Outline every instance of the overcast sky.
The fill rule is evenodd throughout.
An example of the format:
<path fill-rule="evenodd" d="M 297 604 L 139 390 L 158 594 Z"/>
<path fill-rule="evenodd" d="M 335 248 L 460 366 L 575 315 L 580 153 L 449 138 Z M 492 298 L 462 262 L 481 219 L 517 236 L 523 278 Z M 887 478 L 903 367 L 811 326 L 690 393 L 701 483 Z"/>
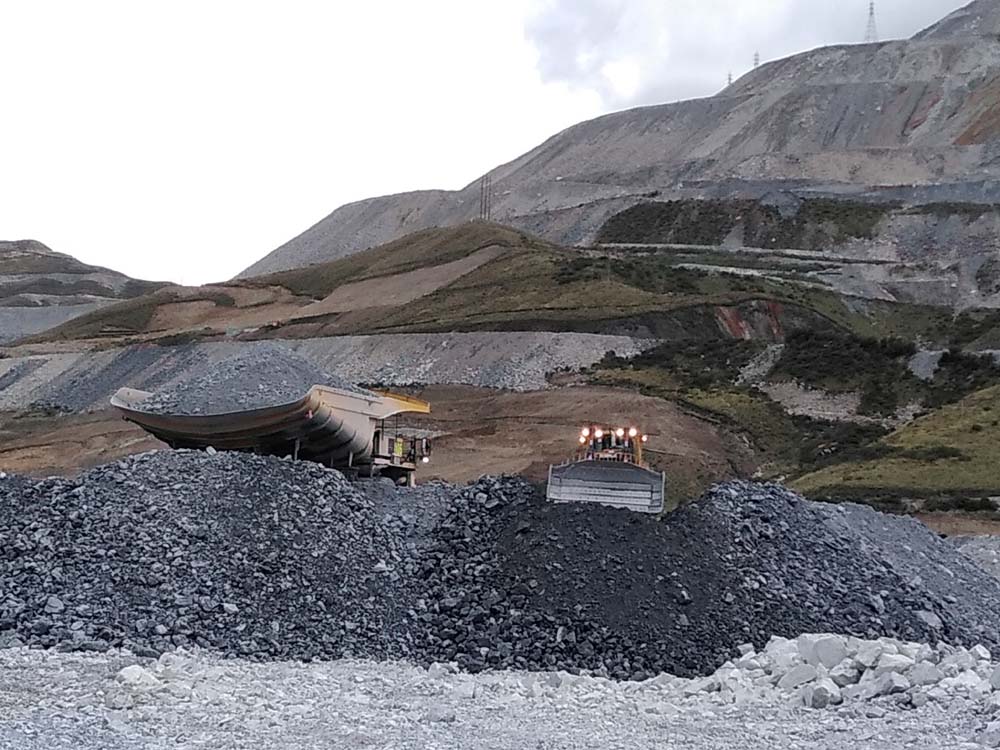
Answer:
<path fill-rule="evenodd" d="M 227 279 L 344 203 L 380 194 L 424 188 L 458 188 L 577 121 L 629 106 L 711 95 L 749 68 L 757 48 L 765 61 L 824 44 L 861 42 L 867 21 L 867 0 L 400 0 L 86 0 L 0 0 L 0 239 L 35 238 L 62 252 L 136 276 L 191 284 Z M 961 0 L 878 0 L 878 21 L 882 38 L 906 37 L 966 3 Z"/>

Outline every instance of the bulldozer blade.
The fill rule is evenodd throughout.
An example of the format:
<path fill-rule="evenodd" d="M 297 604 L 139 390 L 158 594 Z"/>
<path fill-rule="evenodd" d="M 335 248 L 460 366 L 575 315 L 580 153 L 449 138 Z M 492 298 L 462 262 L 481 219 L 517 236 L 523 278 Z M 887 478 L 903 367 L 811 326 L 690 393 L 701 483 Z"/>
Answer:
<path fill-rule="evenodd" d="M 594 460 L 587 460 L 556 466 L 550 466 L 547 490 L 547 499 L 552 502 L 563 503 L 575 502 L 594 503 L 648 513 L 661 513 L 664 507 L 665 479 L 663 474 L 630 463 Z"/>

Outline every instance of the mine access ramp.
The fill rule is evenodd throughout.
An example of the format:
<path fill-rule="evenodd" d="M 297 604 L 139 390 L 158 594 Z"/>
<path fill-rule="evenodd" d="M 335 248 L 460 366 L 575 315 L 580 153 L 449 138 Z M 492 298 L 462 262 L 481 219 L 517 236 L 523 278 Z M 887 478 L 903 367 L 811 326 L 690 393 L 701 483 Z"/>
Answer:
<path fill-rule="evenodd" d="M 643 461 L 643 446 L 648 439 L 635 428 L 607 428 L 592 425 L 583 428 L 578 438 L 579 448 L 575 460 L 556 466 L 550 466 L 546 497 L 550 501 L 560 503 L 594 503 L 646 513 L 660 513 L 664 510 L 665 488 L 665 476 L 647 467 Z"/>
<path fill-rule="evenodd" d="M 142 403 L 152 393 L 129 388 L 120 388 L 110 401 L 126 420 L 133 422 L 173 448 L 208 449 L 249 452 L 315 461 L 354 475 L 371 476 L 377 474 L 413 486 L 416 468 L 430 461 L 430 439 L 406 434 L 399 428 L 398 415 L 406 413 L 429 414 L 431 406 L 425 401 L 386 392 L 357 392 L 315 385 L 299 400 L 269 407 L 212 415 L 162 414 L 142 410 Z"/>

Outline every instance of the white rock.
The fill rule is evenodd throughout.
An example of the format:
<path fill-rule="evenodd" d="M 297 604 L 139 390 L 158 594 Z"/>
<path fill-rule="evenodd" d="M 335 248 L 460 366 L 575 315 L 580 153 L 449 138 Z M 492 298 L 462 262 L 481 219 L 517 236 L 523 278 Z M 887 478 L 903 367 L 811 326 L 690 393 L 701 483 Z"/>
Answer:
<path fill-rule="evenodd" d="M 835 684 L 842 688 L 857 683 L 861 677 L 861 673 L 854 665 L 853 661 L 849 658 L 831 670 L 829 676 Z"/>
<path fill-rule="evenodd" d="M 742 644 L 737 647 L 738 651 L 741 656 L 745 656 L 755 654 L 755 649 L 752 643 L 745 643 L 747 644 Z"/>
<path fill-rule="evenodd" d="M 708 677 L 690 680 L 684 688 L 683 693 L 686 697 L 690 697 L 704 693 L 717 692 L 720 688 L 720 683 L 714 675 Z"/>
<path fill-rule="evenodd" d="M 764 653 L 767 666 L 773 674 L 783 674 L 801 663 L 801 656 L 797 643 L 784 638 L 772 637 L 767 646 Z"/>
<path fill-rule="evenodd" d="M 475 699 L 477 686 L 475 681 L 471 680 L 465 680 L 456 684 L 452 691 L 453 695 L 461 699 Z M 558 687 L 560 679 L 557 673 L 550 673 L 551 677 L 556 678 L 556 684 L 552 684 L 551 680 L 547 680 L 548 684 L 553 687 Z"/>
<path fill-rule="evenodd" d="M 879 661 L 885 650 L 880 642 L 866 642 L 860 646 L 854 658 L 857 663 L 865 669 L 871 668 Z"/>
<path fill-rule="evenodd" d="M 995 690 L 1000 690 L 1000 667 L 997 667 L 992 673 L 989 679 L 990 686 Z"/>
<path fill-rule="evenodd" d="M 875 705 L 868 705 L 863 710 L 864 715 L 868 718 L 873 718 L 877 719 L 885 717 L 887 713 L 887 711 L 879 706 Z"/>
<path fill-rule="evenodd" d="M 915 691 L 910 696 L 910 703 L 916 708 L 921 708 L 929 702 L 929 697 L 924 691 Z"/>
<path fill-rule="evenodd" d="M 975 692 L 989 692 L 988 684 L 972 670 L 968 670 L 960 673 L 953 677 L 947 677 L 940 682 L 940 686 L 948 690 L 966 693 Z"/>
<path fill-rule="evenodd" d="M 976 738 L 979 743 L 984 746 L 990 748 L 996 748 L 1000 747 L 1000 721 L 992 721 L 986 727 Z"/>
<path fill-rule="evenodd" d="M 922 662 L 915 665 L 906 673 L 908 678 L 913 685 L 924 686 L 936 684 L 940 682 L 944 679 L 944 674 L 934 665 L 928 662 Z"/>
<path fill-rule="evenodd" d="M 902 654 L 894 654 L 884 653 L 879 659 L 873 670 L 874 674 L 877 676 L 892 672 L 897 673 L 904 673 L 914 666 L 913 659 Z"/>
<path fill-rule="evenodd" d="M 940 617 L 934 613 L 926 610 L 921 610 L 916 613 L 918 618 L 920 619 L 933 629 L 940 630 L 943 628 L 943 623 Z"/>
<path fill-rule="evenodd" d="M 777 684 L 780 689 L 789 690 L 812 681 L 816 679 L 818 675 L 816 668 L 808 664 L 801 664 L 792 668 L 781 677 Z"/>
<path fill-rule="evenodd" d="M 980 661 L 991 661 L 991 651 L 981 644 L 978 644 L 970 650 L 971 655 Z"/>
<path fill-rule="evenodd" d="M 910 688 L 910 683 L 906 677 L 896 672 L 889 672 L 881 675 L 875 684 L 875 696 L 891 695 L 904 692 Z"/>
<path fill-rule="evenodd" d="M 944 657 L 939 664 L 940 667 L 947 677 L 955 676 L 960 672 L 973 669 L 977 666 L 977 659 L 969 652 L 964 649 L 958 649 L 953 653 Z"/>
<path fill-rule="evenodd" d="M 813 685 L 807 685 L 803 691 L 803 703 L 808 707 L 818 709 L 823 709 L 830 705 L 839 705 L 842 701 L 841 691 L 838 686 L 831 680 L 827 678 L 822 678 Z"/>
<path fill-rule="evenodd" d="M 213 447 L 212 446 L 208 446 L 205 450 L 206 453 L 210 456 L 214 456 L 217 454 L 217 450 Z"/>
<path fill-rule="evenodd" d="M 833 669 L 847 658 L 847 649 L 843 638 L 835 636 L 827 636 L 816 641 L 813 647 L 813 655 L 817 662 L 828 669 Z"/>
<path fill-rule="evenodd" d="M 134 688 L 145 688 L 156 687 L 161 684 L 157 677 L 148 670 L 138 664 L 125 667 L 118 672 L 116 679 L 121 684 Z"/>

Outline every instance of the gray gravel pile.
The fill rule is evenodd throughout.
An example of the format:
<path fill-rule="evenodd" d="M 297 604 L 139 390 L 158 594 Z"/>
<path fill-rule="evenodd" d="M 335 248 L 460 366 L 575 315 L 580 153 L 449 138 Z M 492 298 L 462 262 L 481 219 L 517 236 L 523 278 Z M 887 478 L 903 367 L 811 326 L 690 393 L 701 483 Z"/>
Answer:
<path fill-rule="evenodd" d="M 685 675 L 706 674 L 725 662 L 744 641 L 761 646 L 773 635 L 793 636 L 803 632 L 837 632 L 863 637 L 887 636 L 918 641 L 997 646 L 1000 584 L 916 521 L 886 516 L 859 506 L 831 506 L 808 502 L 780 486 L 733 483 L 719 486 L 698 501 L 661 520 L 607 507 L 547 504 L 522 480 L 486 479 L 459 495 L 419 564 L 424 596 L 416 612 L 416 650 L 427 661 L 454 661 L 471 672 L 487 668 L 591 670 L 619 679 L 638 679 L 662 672 Z"/>
<path fill-rule="evenodd" d="M 143 655 L 190 644 L 252 658 L 334 658 L 349 654 L 383 657 L 392 650 L 388 629 L 397 621 L 394 564 L 397 553 L 395 537 L 381 525 L 375 507 L 340 474 L 311 463 L 295 463 L 253 455 L 169 451 L 139 455 L 90 471 L 76 480 L 11 477 L 0 480 L 0 647 L 22 644 L 95 651 L 122 644 Z"/>
<path fill-rule="evenodd" d="M 972 537 L 953 537 L 949 540 L 958 547 L 964 554 L 997 579 L 1000 579 L 1000 537 L 992 536 L 974 536 Z"/>
<path fill-rule="evenodd" d="M 865 507 L 813 504 L 777 485 L 728 483 L 662 519 L 600 506 L 548 504 L 524 479 L 487 477 L 464 489 L 436 482 L 409 491 L 378 480 L 352 485 L 339 474 L 316 465 L 243 455 L 181 451 L 146 454 L 90 471 L 78 480 L 0 479 L 0 646 L 25 644 L 92 651 L 123 645 L 144 654 L 192 644 L 231 656 L 305 659 L 351 655 L 454 663 L 463 670 L 510 669 L 584 671 L 617 679 L 641 680 L 656 674 L 708 675 L 747 642 L 760 649 L 772 637 L 818 631 L 999 649 L 1000 582 L 916 521 L 881 515 Z"/>
<path fill-rule="evenodd" d="M 523 331 L 440 334 L 391 334 L 364 336 L 342 336 L 274 342 L 220 341 L 174 346 L 141 345 L 99 351 L 67 352 L 0 359 L 0 411 L 21 409 L 32 403 L 72 412 L 104 409 L 118 388 L 125 386 L 151 392 L 164 391 L 226 366 L 226 362 L 261 347 L 282 345 L 319 367 L 323 371 L 348 382 L 398 386 L 429 384 L 451 384 L 527 391 L 548 388 L 547 374 L 562 369 L 576 371 L 598 362 L 609 349 L 629 358 L 654 345 L 657 341 L 595 334 Z"/>
<path fill-rule="evenodd" d="M 325 373 L 313 363 L 280 344 L 269 342 L 262 342 L 241 350 L 238 354 L 197 376 L 155 393 L 141 403 L 142 409 L 147 412 L 195 415 L 223 414 L 242 410 L 265 408 L 293 402 L 304 397 L 313 385 L 322 385 L 366 395 L 372 395 L 370 391 L 359 388 L 342 378 Z"/>

